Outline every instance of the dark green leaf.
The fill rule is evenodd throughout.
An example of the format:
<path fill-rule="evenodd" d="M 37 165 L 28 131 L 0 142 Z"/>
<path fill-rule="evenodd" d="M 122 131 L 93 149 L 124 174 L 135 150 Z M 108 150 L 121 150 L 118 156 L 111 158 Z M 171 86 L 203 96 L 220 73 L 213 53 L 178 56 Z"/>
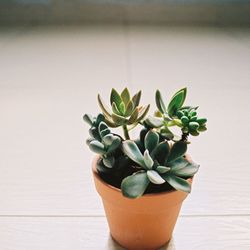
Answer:
<path fill-rule="evenodd" d="M 171 148 L 169 156 L 167 162 L 170 162 L 177 159 L 178 158 L 182 156 L 186 153 L 187 149 L 187 145 L 186 142 L 180 141 L 176 142 L 175 142 Z"/>
<path fill-rule="evenodd" d="M 149 153 L 150 153 L 155 149 L 159 142 L 159 137 L 158 133 L 154 132 L 153 130 L 149 130 L 146 135 L 144 141 L 144 145 L 147 150 L 148 148 Z"/>
<path fill-rule="evenodd" d="M 170 171 L 171 168 L 164 166 L 158 166 L 156 169 L 158 173 L 163 174 L 169 171 Z"/>
<path fill-rule="evenodd" d="M 115 102 L 113 102 L 112 105 L 112 109 L 113 113 L 117 114 L 118 115 L 122 114 L 121 113 L 118 109 L 118 108 Z"/>
<path fill-rule="evenodd" d="M 100 154 L 104 154 L 106 153 L 104 145 L 100 142 L 96 140 L 94 140 L 90 142 L 89 147 L 93 152 Z"/>
<path fill-rule="evenodd" d="M 83 120 L 89 124 L 91 126 L 92 126 L 94 121 L 93 122 L 93 117 L 91 115 L 87 114 L 86 113 L 83 117 Z"/>
<path fill-rule="evenodd" d="M 129 101 L 126 107 L 125 117 L 126 115 L 126 117 L 131 115 L 134 109 L 134 105 L 132 101 Z"/>
<path fill-rule="evenodd" d="M 197 122 L 190 122 L 189 124 L 189 128 L 194 131 L 198 129 L 199 127 L 199 123 Z"/>
<path fill-rule="evenodd" d="M 205 118 L 199 118 L 195 121 L 199 123 L 199 125 L 204 125 L 207 121 L 207 119 Z"/>
<path fill-rule="evenodd" d="M 159 164 L 163 165 L 166 161 L 168 157 L 170 149 L 169 145 L 167 141 L 162 141 L 164 142 L 159 143 L 155 149 L 153 150 L 151 154 L 153 158 L 155 158 L 159 163 Z"/>
<path fill-rule="evenodd" d="M 124 141 L 122 145 L 122 149 L 125 155 L 126 155 L 132 160 L 137 163 L 141 166 L 145 168 L 146 167 L 144 162 L 144 158 L 135 142 L 128 140 L 126 141 Z"/>
<path fill-rule="evenodd" d="M 146 172 L 139 172 L 137 173 L 127 177 L 124 179 L 123 180 L 121 184 L 121 188 L 123 195 L 129 198 L 137 198 L 143 195 L 149 183 L 149 180 L 147 176 Z"/>
<path fill-rule="evenodd" d="M 104 158 L 103 161 L 103 163 L 106 167 L 111 168 L 114 166 L 115 161 L 114 157 L 107 157 L 109 158 Z"/>
<path fill-rule="evenodd" d="M 155 95 L 155 99 L 156 105 L 159 111 L 163 114 L 167 112 L 166 107 L 163 101 L 161 94 L 159 90 L 157 90 Z"/>
<path fill-rule="evenodd" d="M 191 189 L 191 187 L 189 183 L 185 180 L 179 177 L 172 175 L 168 175 L 168 174 L 167 172 L 165 176 L 163 176 L 163 177 L 171 186 L 177 190 L 186 192 L 190 193 Z"/>

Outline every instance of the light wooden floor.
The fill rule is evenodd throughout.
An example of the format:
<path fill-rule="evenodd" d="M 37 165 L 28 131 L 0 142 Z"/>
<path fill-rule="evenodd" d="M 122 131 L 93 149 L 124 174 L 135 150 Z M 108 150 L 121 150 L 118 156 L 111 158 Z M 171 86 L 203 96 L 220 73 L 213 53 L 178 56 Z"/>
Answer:
<path fill-rule="evenodd" d="M 91 176 L 90 165 L 93 155 L 84 144 L 87 134 L 87 127 L 82 121 L 82 114 L 99 112 L 96 100 L 97 91 L 107 100 L 111 86 L 120 90 L 126 85 L 133 91 L 142 89 L 144 93 L 142 103 L 154 102 L 154 90 L 159 87 L 168 99 L 174 91 L 183 86 L 188 86 L 188 103 L 200 105 L 200 113 L 208 117 L 208 132 L 193 140 L 189 150 L 193 159 L 202 165 L 195 179 L 192 192 L 184 204 L 173 238 L 167 249 L 174 250 L 209 249 L 250 249 L 250 131 L 250 30 L 231 28 L 194 28 L 116 25 L 112 27 L 108 26 L 57 27 L 37 28 L 28 26 L 10 29 L 0 28 L 0 250 L 84 250 L 91 249 L 102 250 L 121 249 L 110 237 L 100 200 L 95 191 Z"/>

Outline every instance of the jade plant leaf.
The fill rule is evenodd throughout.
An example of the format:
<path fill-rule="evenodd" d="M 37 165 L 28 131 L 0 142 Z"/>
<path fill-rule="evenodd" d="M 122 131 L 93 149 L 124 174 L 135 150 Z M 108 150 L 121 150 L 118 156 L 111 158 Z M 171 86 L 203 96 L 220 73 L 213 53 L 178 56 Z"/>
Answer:
<path fill-rule="evenodd" d="M 104 154 L 106 153 L 104 145 L 100 142 L 96 140 L 94 140 L 89 143 L 89 148 L 94 152 L 100 154 Z"/>
<path fill-rule="evenodd" d="M 89 124 L 91 127 L 93 125 L 94 121 L 92 116 L 88 114 L 86 114 L 83 116 L 83 120 Z"/>
<path fill-rule="evenodd" d="M 169 175 L 167 172 L 164 177 L 164 174 L 163 177 L 171 186 L 177 190 L 178 190 L 190 193 L 191 189 L 190 184 L 185 180 L 179 177 L 173 175 Z"/>
<path fill-rule="evenodd" d="M 159 164 L 163 165 L 166 161 L 168 157 L 170 150 L 169 144 L 165 141 L 164 141 L 160 143 L 159 143 L 156 148 L 152 151 L 151 155 L 159 162 Z"/>
<path fill-rule="evenodd" d="M 149 152 L 148 150 L 145 150 L 144 155 L 144 161 L 147 168 L 148 169 L 152 169 L 154 162 L 152 158 L 150 157 Z"/>
<path fill-rule="evenodd" d="M 121 184 L 121 188 L 123 195 L 129 198 L 137 198 L 143 195 L 149 183 L 149 180 L 146 172 L 138 172 L 134 174 L 129 176 L 124 179 L 123 180 Z"/>
<path fill-rule="evenodd" d="M 179 108 L 181 108 L 185 100 L 186 96 L 187 89 L 185 88 L 184 88 L 180 90 L 174 94 L 174 95 L 170 101 L 170 102 L 167 109 L 169 116 L 171 116 L 171 117 L 176 113 Z"/>
<path fill-rule="evenodd" d="M 170 162 L 177 159 L 178 158 L 182 156 L 186 153 L 187 149 L 187 143 L 182 141 L 179 141 L 175 142 L 171 148 L 169 156 L 167 160 L 167 162 Z"/>
<path fill-rule="evenodd" d="M 199 170 L 199 165 L 191 163 L 188 163 L 186 166 L 179 169 L 171 169 L 171 172 L 180 177 L 190 177 L 194 175 L 196 172 L 197 174 L 198 168 Z"/>
<path fill-rule="evenodd" d="M 166 181 L 159 175 L 159 173 L 153 170 L 148 170 L 147 173 L 147 175 L 150 181 L 155 184 L 162 184 Z"/>
<path fill-rule="evenodd" d="M 126 155 L 132 160 L 137 163 L 141 166 L 145 168 L 146 167 L 144 162 L 144 158 L 138 147 L 134 141 L 127 140 L 122 143 L 122 149 L 125 154 Z"/>
<path fill-rule="evenodd" d="M 153 130 L 149 130 L 145 137 L 144 141 L 144 145 L 145 147 L 149 152 L 150 153 L 155 149 L 159 142 L 159 137 L 158 133 L 154 132 Z"/>

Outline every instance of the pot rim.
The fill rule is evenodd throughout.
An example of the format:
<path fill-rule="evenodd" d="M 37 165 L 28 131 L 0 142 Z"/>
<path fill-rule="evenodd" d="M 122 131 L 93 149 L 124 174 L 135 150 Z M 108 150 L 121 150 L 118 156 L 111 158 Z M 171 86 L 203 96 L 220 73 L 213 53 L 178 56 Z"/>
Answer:
<path fill-rule="evenodd" d="M 92 166 L 92 171 L 94 175 L 102 184 L 120 194 L 122 194 L 122 193 L 121 189 L 113 186 L 104 181 L 100 176 L 97 171 L 96 166 L 98 159 L 100 159 L 100 156 L 98 155 L 97 154 L 94 158 Z M 173 189 L 175 190 L 163 191 L 165 192 L 151 193 L 145 194 L 135 199 L 139 199 L 154 197 L 164 196 L 171 193 L 178 192 L 183 192 L 178 190 L 177 190 Z M 187 154 L 185 155 L 188 160 L 188 161 L 192 162 L 192 161 L 191 157 Z M 191 185 L 193 178 L 193 177 L 192 177 L 188 179 L 187 180 Z M 130 199 L 126 197 L 124 195 L 123 197 L 128 199 Z"/>

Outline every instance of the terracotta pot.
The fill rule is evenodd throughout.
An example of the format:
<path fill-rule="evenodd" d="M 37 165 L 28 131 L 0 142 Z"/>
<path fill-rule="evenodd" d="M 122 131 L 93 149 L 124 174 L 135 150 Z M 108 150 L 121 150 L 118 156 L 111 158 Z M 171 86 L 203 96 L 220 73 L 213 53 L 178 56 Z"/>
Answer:
<path fill-rule="evenodd" d="M 130 199 L 123 196 L 120 189 L 114 187 L 108 184 L 101 179 L 96 170 L 96 165 L 98 158 L 95 158 L 92 166 L 94 179 L 96 188 L 101 197 L 112 237 L 116 241 L 122 246 L 127 249 L 134 250 L 158 249 L 169 241 L 171 238 L 174 227 L 180 211 L 183 200 L 187 197 L 187 193 L 180 191 L 171 191 L 144 195 L 136 199 Z M 193 180 L 189 179 L 190 183 Z"/>

